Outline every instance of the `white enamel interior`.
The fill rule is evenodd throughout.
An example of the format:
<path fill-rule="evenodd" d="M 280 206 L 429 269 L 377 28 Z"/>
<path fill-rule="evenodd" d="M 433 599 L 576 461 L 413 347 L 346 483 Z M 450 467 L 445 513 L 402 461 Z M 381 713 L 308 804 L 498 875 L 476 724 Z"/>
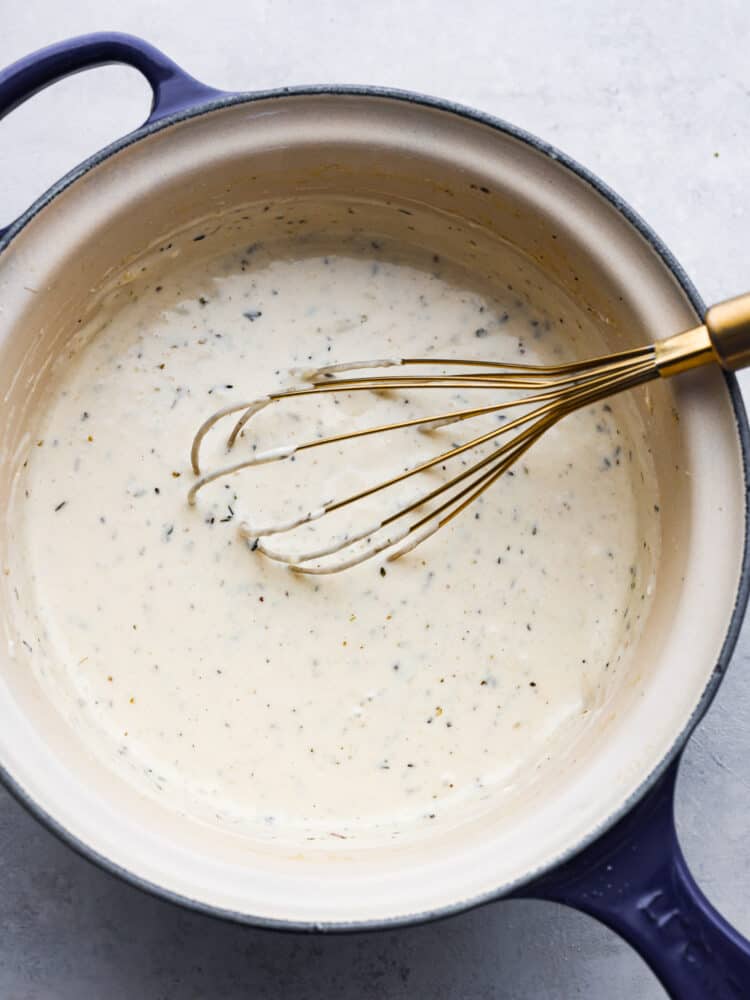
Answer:
<path fill-rule="evenodd" d="M 533 873 L 575 847 L 615 813 L 657 766 L 689 721 L 713 672 L 734 605 L 744 544 L 744 477 L 736 421 L 721 373 L 711 369 L 640 393 L 639 404 L 648 423 L 659 478 L 664 535 L 653 611 L 639 646 L 634 674 L 582 747 L 582 753 L 553 786 L 518 801 L 511 824 L 488 817 L 410 847 L 283 853 L 264 852 L 227 833 L 185 822 L 129 788 L 83 752 L 20 661 L 7 658 L 0 643 L 0 764 L 29 798 L 87 848 L 140 879 L 200 903 L 251 917 L 322 924 L 396 919 L 468 902 Z M 548 278 L 536 291 L 549 300 L 563 288 L 591 313 L 613 350 L 664 336 L 695 323 L 691 307 L 668 269 L 633 227 L 602 196 L 560 164 L 504 133 L 443 111 L 385 98 L 335 95 L 279 97 L 231 107 L 170 127 L 111 156 L 47 205 L 0 257 L 0 501 L 8 512 L 0 531 L 0 560 L 12 561 L 14 532 L 7 497 L 45 388 L 45 368 L 86 316 L 92 290 L 167 232 L 216 217 L 244 203 L 302 192 L 342 192 L 383 201 L 390 196 L 426 203 L 497 235 L 530 257 Z M 1 613 L 15 597 L 10 576 L 0 576 Z"/>

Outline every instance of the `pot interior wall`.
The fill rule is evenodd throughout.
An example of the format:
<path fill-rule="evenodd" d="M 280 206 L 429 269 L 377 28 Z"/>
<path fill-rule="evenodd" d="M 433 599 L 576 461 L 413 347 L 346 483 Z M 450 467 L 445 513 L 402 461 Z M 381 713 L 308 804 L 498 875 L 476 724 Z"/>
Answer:
<path fill-rule="evenodd" d="M 35 681 L 17 626 L 25 595 L 23 557 L 14 528 L 13 485 L 30 445 L 55 365 L 80 330 L 171 270 L 193 265 L 306 218 L 311 247 L 353 227 L 430 249 L 453 260 L 484 283 L 510 283 L 520 297 L 588 327 L 612 351 L 667 335 L 696 322 L 683 292 L 654 251 L 607 201 L 565 167 L 508 135 L 451 114 L 386 98 L 314 95 L 268 99 L 219 110 L 171 127 L 108 157 L 44 207 L 0 257 L 1 504 L 10 513 L 1 529 L 3 621 L 10 651 L 0 670 L 0 764 L 38 806 L 90 849 L 144 880 L 208 905 L 262 918 L 330 922 L 396 918 L 468 901 L 523 878 L 568 851 L 610 817 L 637 790 L 686 726 L 712 674 L 734 605 L 744 542 L 744 477 L 735 419 L 721 372 L 706 370 L 635 394 L 659 478 L 662 541 L 653 606 L 630 672 L 613 685 L 585 738 L 504 814 L 494 813 L 418 844 L 361 851 L 339 848 L 291 854 L 265 851 L 210 828 L 187 823 L 115 780 L 79 746 Z M 335 224 L 316 207 L 333 201 L 358 205 L 357 216 L 341 215 Z"/>

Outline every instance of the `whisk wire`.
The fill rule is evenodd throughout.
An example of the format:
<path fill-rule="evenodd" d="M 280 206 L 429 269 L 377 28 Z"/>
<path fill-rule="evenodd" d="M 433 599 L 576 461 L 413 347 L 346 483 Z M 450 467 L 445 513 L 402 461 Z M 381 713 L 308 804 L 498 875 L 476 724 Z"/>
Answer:
<path fill-rule="evenodd" d="M 376 360 L 327 366 L 302 373 L 309 385 L 273 393 L 248 403 L 232 404 L 216 412 L 201 425 L 193 441 L 191 460 L 195 474 L 200 474 L 200 447 L 207 433 L 223 418 L 239 413 L 226 444 L 230 451 L 250 419 L 274 402 L 331 393 L 376 392 L 432 388 L 513 390 L 528 394 L 495 403 L 368 427 L 258 452 L 248 459 L 222 467 L 197 479 L 189 493 L 189 503 L 195 503 L 198 492 L 209 483 L 259 464 L 283 460 L 303 451 L 408 428 L 430 431 L 446 425 L 521 407 L 525 411 L 510 421 L 450 448 L 391 477 L 340 499 L 335 499 L 286 522 L 257 528 L 244 521 L 240 530 L 256 550 L 300 573 L 331 573 L 343 570 L 390 549 L 389 560 L 402 556 L 461 513 L 508 470 L 554 424 L 574 410 L 658 376 L 653 346 L 633 349 L 618 355 L 548 367 L 520 364 L 425 358 Z M 514 437 L 460 472 L 403 505 L 377 523 L 296 555 L 265 543 L 265 536 L 291 531 L 461 456 L 516 430 Z M 469 373 L 341 377 L 340 372 L 413 365 L 481 367 L 484 371 Z M 442 497 L 441 502 L 413 521 L 395 530 L 395 523 Z M 350 554 L 322 566 L 305 565 L 314 560 L 341 553 L 351 549 Z M 368 544 L 359 550 L 354 547 L 365 540 Z M 387 536 L 373 538 L 384 530 Z"/>
<path fill-rule="evenodd" d="M 191 465 L 196 475 L 200 474 L 199 452 L 202 441 L 215 424 L 228 415 L 241 412 L 229 435 L 227 446 L 231 450 L 248 421 L 271 403 L 326 392 L 393 390 L 408 388 L 502 388 L 515 390 L 540 387 L 561 388 L 578 384 L 585 374 L 600 375 L 645 358 L 653 358 L 653 346 L 629 350 L 613 359 L 609 356 L 549 367 L 499 362 L 470 361 L 444 358 L 383 359 L 327 366 L 302 372 L 304 379 L 312 384 L 307 387 L 279 391 L 249 402 L 229 405 L 215 412 L 203 423 L 194 437 L 191 453 Z M 448 367 L 454 366 L 494 368 L 511 374 L 506 378 L 494 371 L 468 375 L 374 376 L 349 379 L 329 377 L 335 372 L 384 367 L 413 365 Z M 538 381 L 533 378 L 526 380 L 521 375 L 541 376 Z M 239 470 L 233 466 L 227 468 L 226 475 Z M 190 503 L 196 495 L 191 490 Z M 206 479 L 201 485 L 214 480 Z"/>
<path fill-rule="evenodd" d="M 203 477 L 193 485 L 187 497 L 192 505 L 200 489 L 219 478 L 253 466 L 284 459 L 298 452 L 357 438 L 428 424 L 432 428 L 518 406 L 529 406 L 551 399 L 564 399 L 588 385 L 599 384 L 610 375 L 616 375 L 640 363 L 653 364 L 653 349 L 641 349 L 628 354 L 634 359 L 603 363 L 597 367 L 591 361 L 584 367 L 591 372 L 580 376 L 538 383 L 549 386 L 545 392 L 497 404 L 391 423 L 316 439 L 293 446 L 284 446 L 259 453 L 241 463 L 234 463 Z M 199 452 L 201 443 L 208 431 L 225 416 L 244 411 L 230 433 L 227 447 L 231 450 L 239 433 L 250 419 L 271 403 L 328 392 L 408 388 L 453 387 L 458 383 L 440 376 L 429 376 L 406 383 L 385 377 L 365 380 L 335 380 L 307 388 L 281 391 L 248 403 L 233 404 L 216 412 L 202 424 L 195 436 L 191 451 L 191 464 L 195 473 L 200 474 Z M 488 387 L 519 390 L 538 386 L 513 378 L 503 381 L 496 377 Z M 581 363 L 578 371 L 585 371 Z"/>

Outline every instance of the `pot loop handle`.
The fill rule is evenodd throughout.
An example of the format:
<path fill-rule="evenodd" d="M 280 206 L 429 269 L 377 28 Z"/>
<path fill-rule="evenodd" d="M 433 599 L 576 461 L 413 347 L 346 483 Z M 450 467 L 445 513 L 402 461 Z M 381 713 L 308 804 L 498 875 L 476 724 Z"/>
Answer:
<path fill-rule="evenodd" d="M 125 64 L 141 72 L 152 89 L 152 103 L 150 113 L 143 125 L 149 125 L 181 110 L 204 103 L 223 96 L 224 92 L 208 86 L 191 76 L 159 50 L 142 39 L 122 33 L 104 32 L 80 36 L 50 45 L 22 58 L 0 72 L 0 119 L 50 84 L 83 70 L 113 63 Z M 0 239 L 9 227 L 0 228 Z"/>
<path fill-rule="evenodd" d="M 560 902 L 595 917 L 628 941 L 649 965 L 673 1000 L 741 1000 L 750 996 L 750 942 L 729 925 L 706 898 L 691 875 L 677 838 L 674 820 L 674 791 L 679 761 L 675 761 L 639 803 L 611 829 L 572 860 L 517 895 Z"/>

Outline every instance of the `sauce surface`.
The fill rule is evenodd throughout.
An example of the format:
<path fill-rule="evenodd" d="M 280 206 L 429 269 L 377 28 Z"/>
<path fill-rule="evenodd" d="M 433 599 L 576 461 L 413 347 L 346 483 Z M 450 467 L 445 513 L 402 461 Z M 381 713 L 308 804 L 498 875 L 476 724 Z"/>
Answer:
<path fill-rule="evenodd" d="M 42 684 L 93 754 L 145 794 L 188 816 L 267 841 L 403 838 L 464 820 L 505 801 L 567 753 L 627 673 L 629 654 L 647 610 L 658 537 L 656 490 L 633 400 L 622 397 L 571 416 L 558 425 L 472 507 L 402 560 L 387 564 L 381 556 L 338 576 L 302 578 L 251 551 L 238 533 L 239 522 L 282 519 L 391 474 L 489 427 L 452 425 L 426 435 L 407 432 L 244 472 L 206 487 L 194 509 L 187 506 L 190 443 L 197 427 L 214 410 L 292 383 L 287 370 L 363 358 L 430 355 L 556 364 L 601 348 L 563 315 L 534 311 L 510 289 L 478 290 L 453 266 L 418 250 L 402 260 L 394 249 L 353 243 L 336 254 L 308 253 L 294 259 L 258 245 L 216 261 L 212 276 L 186 269 L 136 295 L 95 330 L 85 331 L 57 372 L 50 403 L 30 452 L 22 511 L 36 610 L 35 663 Z M 231 454 L 237 461 L 255 449 L 474 403 L 477 393 L 441 398 L 423 392 L 312 401 L 259 414 Z M 206 442 L 206 470 L 229 461 L 223 445 L 231 423 L 219 427 Z M 355 511 L 361 525 L 416 492 L 410 482 L 395 497 Z M 306 525 L 296 536 L 305 548 L 319 528 Z"/>

